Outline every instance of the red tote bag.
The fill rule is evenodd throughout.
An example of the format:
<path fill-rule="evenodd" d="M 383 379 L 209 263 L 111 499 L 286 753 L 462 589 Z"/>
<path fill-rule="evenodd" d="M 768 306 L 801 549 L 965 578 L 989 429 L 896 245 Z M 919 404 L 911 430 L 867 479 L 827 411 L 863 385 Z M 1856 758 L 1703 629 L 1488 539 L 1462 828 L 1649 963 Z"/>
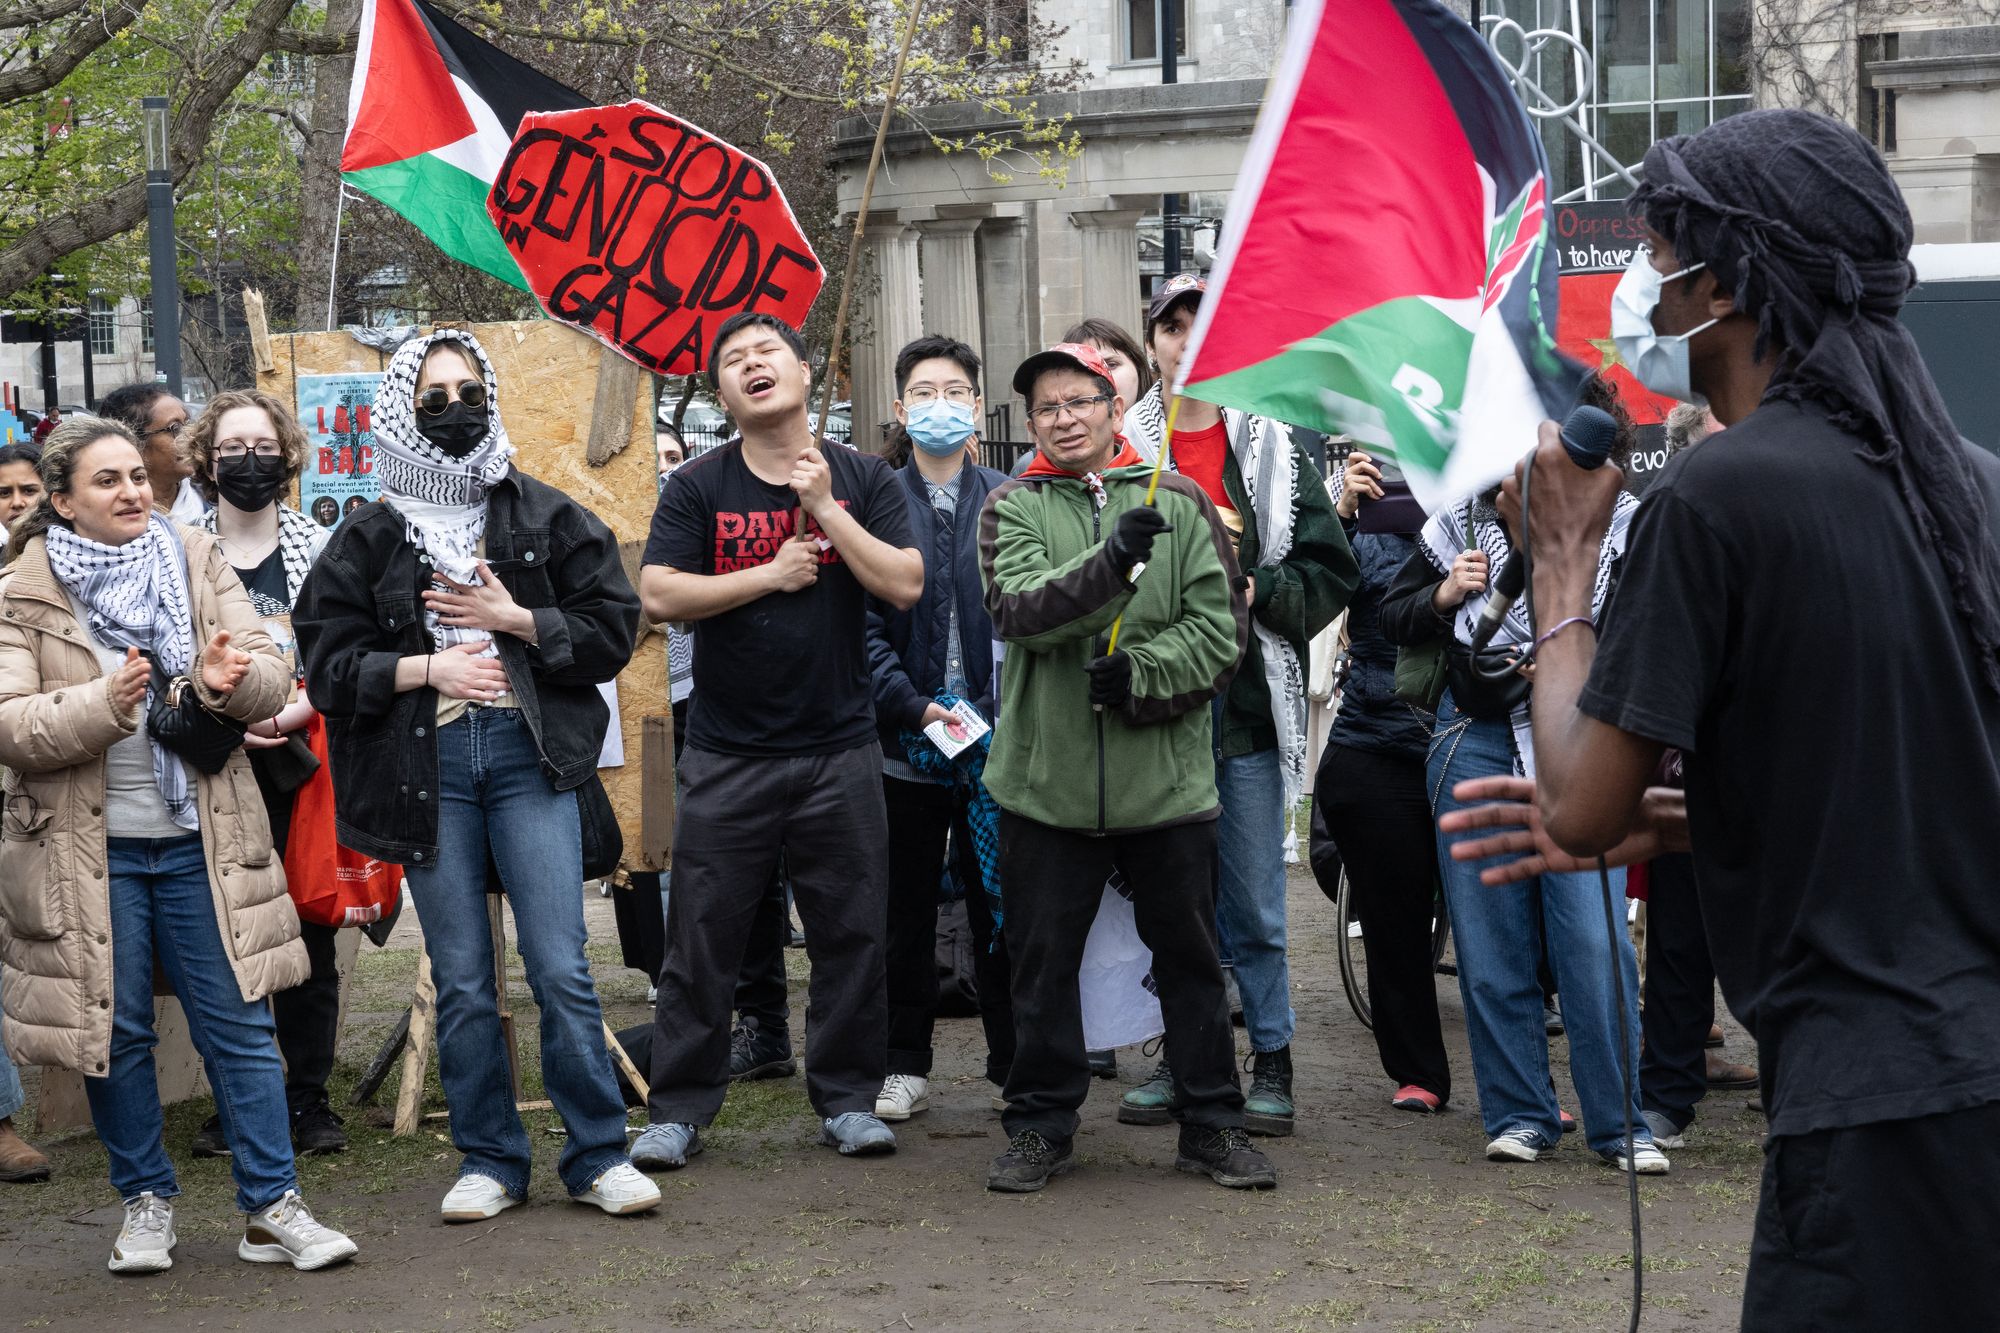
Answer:
<path fill-rule="evenodd" d="M 402 867 L 359 854 L 337 843 L 334 796 L 324 720 L 316 713 L 308 724 L 305 739 L 321 765 L 297 792 L 284 864 L 290 894 L 302 920 L 330 927 L 361 926 L 380 920 L 396 903 L 403 877 Z"/>

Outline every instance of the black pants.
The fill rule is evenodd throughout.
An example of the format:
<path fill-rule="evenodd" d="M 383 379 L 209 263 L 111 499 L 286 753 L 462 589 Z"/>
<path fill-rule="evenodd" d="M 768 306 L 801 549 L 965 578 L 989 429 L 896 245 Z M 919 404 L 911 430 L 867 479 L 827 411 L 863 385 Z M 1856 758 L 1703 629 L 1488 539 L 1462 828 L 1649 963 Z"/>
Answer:
<path fill-rule="evenodd" d="M 1693 1121 L 1696 1105 L 1707 1093 L 1706 1038 L 1714 1018 L 1715 975 L 1697 895 L 1693 861 L 1688 854 L 1657 857 L 1650 865 L 1646 931 L 1647 965 L 1641 1018 L 1643 1039 L 1640 1066 L 1641 1106 L 1667 1116 L 1680 1129 Z"/>
<path fill-rule="evenodd" d="M 949 786 L 883 777 L 889 832 L 889 915 L 887 960 L 888 1072 L 928 1077 L 932 1067 L 932 1038 L 939 997 L 937 938 L 940 879 L 948 841 L 955 850 L 976 952 L 975 970 L 982 1021 L 988 1044 L 987 1077 L 1004 1086 L 1015 1048 L 1006 950 L 994 950 L 991 912 L 962 798 Z"/>
<path fill-rule="evenodd" d="M 1329 744 L 1323 754 L 1314 785 L 1315 834 L 1330 837 L 1350 878 L 1353 908 L 1365 939 L 1368 994 L 1375 1040 L 1384 1072 L 1396 1086 L 1415 1085 L 1449 1101 L 1450 1069 L 1442 1035 L 1432 954 L 1433 917 L 1437 903 L 1437 842 L 1421 759 Z M 1337 893 L 1337 881 L 1320 883 L 1330 899 Z"/>
<path fill-rule="evenodd" d="M 324 1101 L 336 1054 L 339 1001 L 339 981 L 335 948 L 337 928 L 301 921 L 301 935 L 312 967 L 308 979 L 271 997 L 278 1045 L 286 1067 L 286 1088 L 289 1107 L 294 1113 Z M 287 846 L 295 793 L 280 791 L 271 781 L 261 751 L 250 751 L 251 765 L 266 809 L 276 855 L 281 862 Z"/>
<path fill-rule="evenodd" d="M 1210 820 L 1126 835 L 1090 836 L 1002 812 L 1000 851 L 1016 1040 L 1015 1057 L 1005 1087 L 1004 1129 L 1011 1136 L 1032 1129 L 1054 1143 L 1072 1139 L 1091 1080 L 1083 1034 L 1078 978 L 1086 939 L 1112 870 L 1121 870 L 1132 891 L 1138 934 L 1153 953 L 1153 974 L 1161 1002 L 1174 1082 L 1174 1116 L 1183 1122 L 1212 1128 L 1242 1126 L 1244 1111 L 1217 947 L 1213 864 L 1217 847 L 1217 824 Z"/>
<path fill-rule="evenodd" d="M 1992 1238 L 2000 1234 L 2000 1161 L 1992 1147 L 2000 1135 L 2000 1102 L 1968 1110 L 1769 1139 L 1744 1295 L 1742 1329 L 1747 1333 L 1989 1328 L 2000 1302 L 2000 1268 L 1991 1261 Z"/>
<path fill-rule="evenodd" d="M 886 1028 L 884 945 L 887 930 L 886 819 L 882 802 L 880 746 L 873 741 L 842 753 L 754 759 L 687 747 L 683 757 L 673 876 L 652 1051 L 650 1120 L 708 1125 L 721 1107 L 728 1084 L 730 1011 L 753 923 L 784 857 L 807 935 L 810 972 L 806 1052 L 808 1097 L 822 1117 L 872 1109 L 885 1074 Z"/>

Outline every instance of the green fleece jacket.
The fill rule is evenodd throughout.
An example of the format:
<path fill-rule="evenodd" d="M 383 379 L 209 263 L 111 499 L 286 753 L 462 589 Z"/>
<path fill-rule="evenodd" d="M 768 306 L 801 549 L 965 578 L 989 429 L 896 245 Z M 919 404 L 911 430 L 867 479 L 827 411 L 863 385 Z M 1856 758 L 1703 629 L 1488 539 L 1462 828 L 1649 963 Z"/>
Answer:
<path fill-rule="evenodd" d="M 1197 483 L 1171 473 L 1161 479 L 1156 505 L 1174 530 L 1159 536 L 1141 575 L 1131 584 L 1120 576 L 1104 546 L 1119 514 L 1142 504 L 1152 469 L 1138 461 L 1105 471 L 1106 505 L 1099 512 L 1083 479 L 1050 471 L 1033 472 L 994 489 L 981 512 L 979 546 L 986 605 L 1006 653 L 1001 668 L 1001 703 L 984 777 L 1001 808 L 1051 826 L 1094 833 L 1124 833 L 1213 818 L 1218 814 L 1209 702 L 1227 687 L 1249 639 L 1247 599 L 1227 531 Z M 1118 646 L 1132 661 L 1132 693 L 1124 708 L 1096 713 L 1088 700 L 1087 662 L 1103 653 L 1111 624 L 1124 614 Z"/>

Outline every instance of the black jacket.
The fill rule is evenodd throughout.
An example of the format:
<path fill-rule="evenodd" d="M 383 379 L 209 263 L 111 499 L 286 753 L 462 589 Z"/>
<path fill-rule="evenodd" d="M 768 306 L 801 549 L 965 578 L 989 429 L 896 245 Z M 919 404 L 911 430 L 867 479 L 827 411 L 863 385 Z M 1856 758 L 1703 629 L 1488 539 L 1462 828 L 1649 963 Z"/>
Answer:
<path fill-rule="evenodd" d="M 293 617 L 311 703 L 327 717 L 338 838 L 345 847 L 395 863 L 422 866 L 435 860 L 438 840 L 437 692 L 427 687 L 397 693 L 394 679 L 399 658 L 432 653 L 419 593 L 430 583 L 400 516 L 378 501 L 356 510 L 337 530 L 302 587 Z M 533 647 L 508 633 L 494 636 L 514 694 L 540 750 L 542 769 L 557 790 L 572 790 L 593 775 L 610 716 L 596 685 L 614 679 L 634 650 L 640 604 L 622 565 L 616 541 L 602 521 L 558 490 L 516 471 L 489 492 L 484 557 L 517 602 L 535 613 L 539 641 Z"/>
<path fill-rule="evenodd" d="M 923 595 L 913 608 L 903 612 L 876 598 L 868 597 L 867 640 L 877 727 L 886 756 L 904 758 L 900 732 L 919 730 L 923 714 L 944 682 L 952 600 L 956 601 L 965 671 L 972 697 L 968 700 L 990 724 L 996 715 L 992 624 L 985 607 L 979 564 L 978 523 L 988 494 L 1008 478 L 968 460 L 960 470 L 952 530 L 946 533 L 915 463 L 908 463 L 897 472 L 905 487 L 912 540 L 924 557 L 926 577 Z"/>
<path fill-rule="evenodd" d="M 1360 532 L 1344 520 L 1362 579 L 1348 606 L 1349 663 L 1339 709 L 1328 737 L 1329 744 L 1423 761 L 1432 725 L 1429 715 L 1395 695 L 1394 683 L 1397 649 L 1382 633 L 1381 618 L 1385 597 L 1415 544 L 1408 536 Z"/>

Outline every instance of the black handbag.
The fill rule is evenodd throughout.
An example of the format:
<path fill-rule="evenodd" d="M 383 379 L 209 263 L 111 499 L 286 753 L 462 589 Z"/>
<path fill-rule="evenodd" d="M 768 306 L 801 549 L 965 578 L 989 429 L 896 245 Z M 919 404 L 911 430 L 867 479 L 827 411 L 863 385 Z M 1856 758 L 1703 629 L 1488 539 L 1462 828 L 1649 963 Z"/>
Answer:
<path fill-rule="evenodd" d="M 241 746 L 247 725 L 204 706 L 188 674 L 168 676 L 155 656 L 147 654 L 156 681 L 163 682 L 151 692 L 145 724 L 152 740 L 194 766 L 200 772 L 212 775 L 223 771 L 232 752 Z"/>
<path fill-rule="evenodd" d="M 581 833 L 583 875 L 586 880 L 610 878 L 617 870 L 624 851 L 622 833 L 601 779 L 597 773 L 593 772 L 576 790 Z"/>
<path fill-rule="evenodd" d="M 1446 644 L 1444 655 L 1446 684 L 1459 713 L 1481 720 L 1505 718 L 1526 701 L 1532 683 L 1516 670 L 1505 669 L 1521 655 L 1514 649 L 1486 649 L 1476 653 L 1454 639 Z M 1493 678 L 1483 673 L 1497 673 Z"/>

